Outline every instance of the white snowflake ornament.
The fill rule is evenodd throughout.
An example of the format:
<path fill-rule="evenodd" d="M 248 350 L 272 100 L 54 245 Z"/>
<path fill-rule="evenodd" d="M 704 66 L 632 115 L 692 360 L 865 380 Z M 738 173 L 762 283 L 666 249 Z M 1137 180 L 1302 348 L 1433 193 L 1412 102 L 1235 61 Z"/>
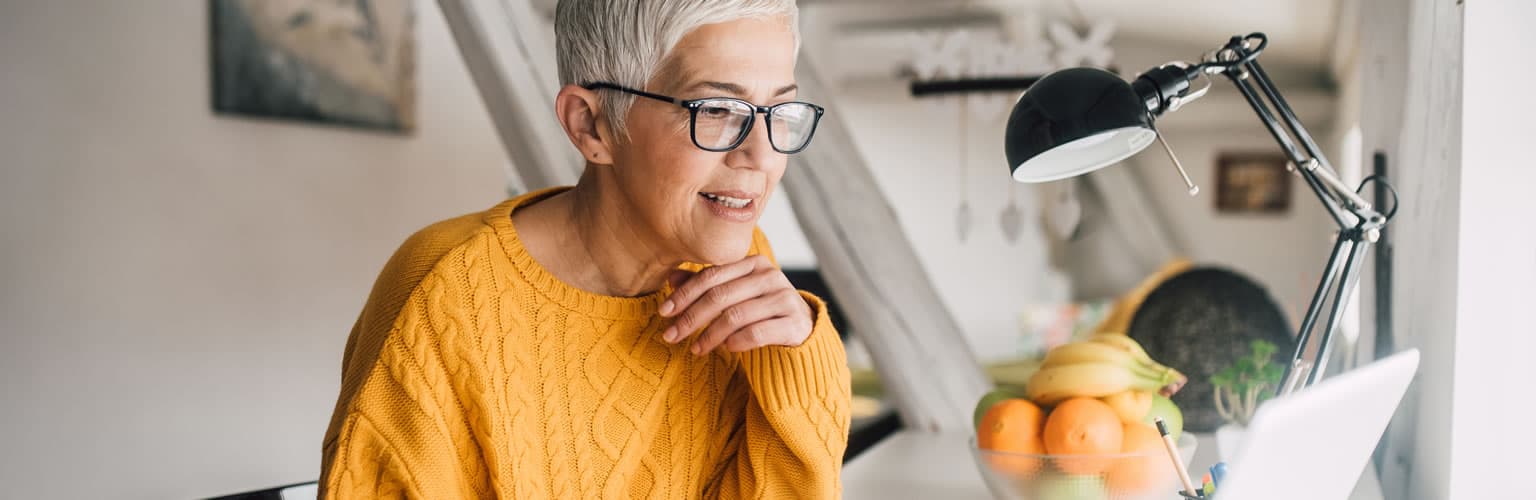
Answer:
<path fill-rule="evenodd" d="M 1054 22 L 1049 25 L 1048 32 L 1051 40 L 1056 46 L 1057 50 L 1054 59 L 1059 66 L 1065 68 L 1084 66 L 1103 68 L 1109 66 L 1114 54 L 1109 45 L 1115 30 L 1114 22 L 1107 20 L 1100 20 L 1092 25 L 1084 36 L 1079 37 L 1075 29 L 1063 22 Z"/>

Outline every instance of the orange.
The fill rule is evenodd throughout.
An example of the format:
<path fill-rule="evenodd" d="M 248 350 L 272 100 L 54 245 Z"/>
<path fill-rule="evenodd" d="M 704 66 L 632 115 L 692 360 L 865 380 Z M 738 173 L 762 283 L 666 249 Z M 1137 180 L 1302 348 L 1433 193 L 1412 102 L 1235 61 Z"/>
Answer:
<path fill-rule="evenodd" d="M 976 407 L 973 412 L 973 425 L 979 427 L 982 419 L 986 413 L 993 405 L 1006 400 L 1021 397 L 1022 394 L 1012 390 L 1004 388 L 1000 388 L 994 390 L 983 396 L 978 402 Z"/>
<path fill-rule="evenodd" d="M 1114 409 L 1122 422 L 1140 422 L 1148 415 L 1152 408 L 1154 393 L 1149 391 L 1130 390 L 1099 398 Z"/>
<path fill-rule="evenodd" d="M 1035 455 L 1043 454 L 1045 449 L 1040 436 L 1046 414 L 1037 406 L 1026 399 L 1012 398 L 996 403 L 985 413 L 977 429 L 977 446 L 982 449 L 1000 452 Z M 1040 461 L 1036 458 L 999 454 L 987 455 L 987 459 L 995 470 L 1004 474 L 1025 475 L 1033 473 L 1040 466 Z"/>
<path fill-rule="evenodd" d="M 1139 422 L 1124 423 L 1122 453 L 1138 455 L 1118 459 L 1106 472 L 1107 486 L 1117 495 L 1137 495 L 1149 493 L 1158 488 L 1178 488 L 1168 484 L 1177 474 L 1169 459 L 1164 442 L 1156 429 Z"/>
<path fill-rule="evenodd" d="M 1119 453 L 1123 442 L 1123 424 L 1114 409 L 1104 402 L 1092 398 L 1078 397 L 1060 403 L 1052 411 L 1045 424 L 1043 438 L 1046 451 L 1053 455 L 1071 455 L 1057 459 L 1057 467 L 1068 474 L 1097 474 L 1112 464 L 1112 459 L 1092 456 Z"/>

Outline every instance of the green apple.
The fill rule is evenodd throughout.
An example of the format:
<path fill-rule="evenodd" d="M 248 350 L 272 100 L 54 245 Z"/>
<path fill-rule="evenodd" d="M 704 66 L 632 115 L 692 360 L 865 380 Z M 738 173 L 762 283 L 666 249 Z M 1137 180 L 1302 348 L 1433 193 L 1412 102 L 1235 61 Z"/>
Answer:
<path fill-rule="evenodd" d="M 1099 476 L 1091 475 L 1049 474 L 1040 478 L 1036 486 L 1036 498 L 1047 500 L 1104 500 L 1110 497 L 1103 480 Z"/>
<path fill-rule="evenodd" d="M 1167 427 L 1170 435 L 1176 442 L 1180 439 L 1183 428 L 1183 418 L 1181 410 L 1168 398 L 1159 394 L 1154 394 L 1151 409 L 1143 421 L 1148 424 L 1155 425 L 1156 419 L 1161 418 Z"/>
<path fill-rule="evenodd" d="M 974 412 L 974 418 L 973 425 L 978 428 L 983 417 L 992 406 L 1007 399 L 1022 398 L 1022 393 L 1006 388 L 1000 388 L 992 391 L 983 396 L 978 402 Z"/>

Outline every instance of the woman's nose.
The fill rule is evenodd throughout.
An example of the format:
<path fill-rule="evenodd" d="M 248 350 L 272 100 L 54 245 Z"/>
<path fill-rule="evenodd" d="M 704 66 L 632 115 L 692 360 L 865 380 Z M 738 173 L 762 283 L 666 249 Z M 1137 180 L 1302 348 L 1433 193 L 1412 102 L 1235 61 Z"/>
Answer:
<path fill-rule="evenodd" d="M 755 120 L 743 141 L 731 154 L 739 157 L 727 162 L 732 166 L 747 167 L 758 169 L 764 168 L 771 156 L 779 153 L 773 149 L 770 141 L 766 116 L 759 115 L 759 119 Z"/>

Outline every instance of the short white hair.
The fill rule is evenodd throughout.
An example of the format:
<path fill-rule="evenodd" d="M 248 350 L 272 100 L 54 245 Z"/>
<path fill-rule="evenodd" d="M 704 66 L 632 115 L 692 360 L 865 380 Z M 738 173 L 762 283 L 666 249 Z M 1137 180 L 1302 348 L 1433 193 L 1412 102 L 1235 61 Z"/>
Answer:
<path fill-rule="evenodd" d="M 799 48 L 798 10 L 795 0 L 559 0 L 556 8 L 555 27 L 558 73 L 561 85 L 584 85 L 596 82 L 606 82 L 642 90 L 669 57 L 671 51 L 684 36 L 702 26 L 750 18 L 786 17 L 795 40 L 796 54 Z M 636 96 L 620 92 L 602 91 L 600 105 L 616 133 L 624 135 L 624 118 Z"/>

